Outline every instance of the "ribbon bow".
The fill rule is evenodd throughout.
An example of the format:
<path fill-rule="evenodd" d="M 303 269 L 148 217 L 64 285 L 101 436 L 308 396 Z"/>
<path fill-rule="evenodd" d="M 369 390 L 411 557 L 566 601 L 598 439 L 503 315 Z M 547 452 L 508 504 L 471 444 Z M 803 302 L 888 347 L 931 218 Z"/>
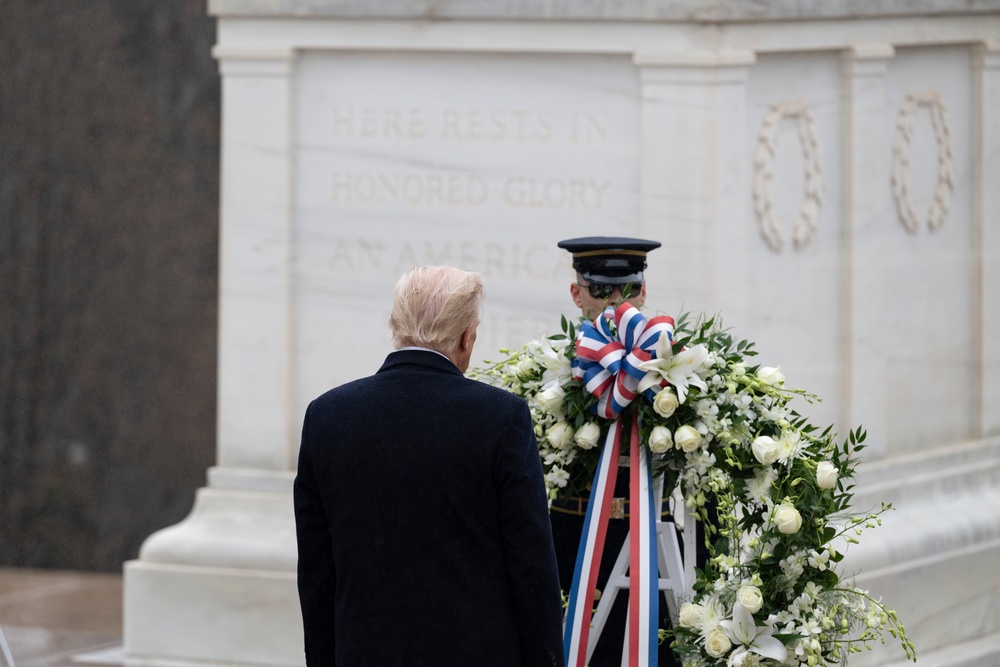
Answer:
<path fill-rule="evenodd" d="M 591 490 L 569 598 L 564 644 L 567 667 L 584 667 L 594 649 L 590 634 L 594 594 L 603 553 L 621 450 L 623 425 L 618 417 L 639 393 L 639 384 L 649 373 L 639 366 L 655 357 L 658 342 L 664 334 L 672 342 L 674 320 L 664 315 L 648 320 L 627 302 L 615 308 L 609 307 L 593 323 L 583 322 L 576 343 L 577 353 L 572 365 L 572 377 L 583 380 L 587 390 L 600 400 L 590 409 L 598 415 L 615 420 L 608 431 Z M 639 426 L 636 413 L 631 420 L 629 440 L 629 556 L 628 667 L 657 667 L 658 580 L 655 518 L 659 507 L 659 499 L 654 500 L 650 451 L 641 447 Z M 658 382 L 646 381 L 642 383 L 649 399 L 655 395 L 653 387 L 667 385 L 664 378 Z"/>
<path fill-rule="evenodd" d="M 616 418 L 638 395 L 639 382 L 648 374 L 640 365 L 654 358 L 658 339 L 665 334 L 672 341 L 674 320 L 667 316 L 659 316 L 648 320 L 631 304 L 624 302 L 616 308 L 610 306 L 593 322 L 581 323 L 576 343 L 576 356 L 572 364 L 573 377 L 583 381 L 587 391 L 600 399 L 591 409 L 595 414 L 610 419 Z M 647 388 L 651 399 L 654 392 L 652 388 Z M 658 386 L 665 386 L 667 381 L 662 381 Z"/>

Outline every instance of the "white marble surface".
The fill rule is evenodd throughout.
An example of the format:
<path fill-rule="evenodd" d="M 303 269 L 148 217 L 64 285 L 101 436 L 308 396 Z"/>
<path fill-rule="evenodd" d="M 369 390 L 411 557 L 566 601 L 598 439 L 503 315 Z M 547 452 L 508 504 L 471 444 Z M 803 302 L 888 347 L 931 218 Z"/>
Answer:
<path fill-rule="evenodd" d="M 941 159 L 928 108 L 918 108 L 913 118 L 913 135 L 907 155 L 911 202 L 920 222 L 915 234 L 906 231 L 891 198 L 887 199 L 890 215 L 881 282 L 890 298 L 886 300 L 885 337 L 893 343 L 886 347 L 886 383 L 895 388 L 889 397 L 886 441 L 901 453 L 908 448 L 929 448 L 948 441 L 964 440 L 978 435 L 976 389 L 969 370 L 975 366 L 976 314 L 979 309 L 975 287 L 979 249 L 974 242 L 976 223 L 973 213 L 975 133 L 966 124 L 974 108 L 971 83 L 971 51 L 967 48 L 901 49 L 889 63 L 886 84 L 890 112 L 885 121 L 886 148 L 890 147 L 902 103 L 907 95 L 930 90 L 940 94 L 954 169 L 948 216 L 939 229 L 933 231 L 926 221 Z M 919 367 L 932 383 L 912 382 L 914 369 Z M 927 68 L 928 59 L 933 59 L 934 69 Z"/>
<path fill-rule="evenodd" d="M 303 636 L 294 570 L 277 571 L 182 565 L 166 565 L 137 560 L 126 563 L 123 613 L 125 664 L 134 667 L 162 667 L 184 665 L 265 665 L 269 667 L 304 665 Z"/>
<path fill-rule="evenodd" d="M 986 656 L 980 664 L 996 664 L 996 641 L 1000 636 L 1000 581 L 995 570 L 1000 558 L 1000 516 L 996 509 L 1000 500 L 1000 439 L 993 438 L 929 451 L 862 466 L 854 500 L 855 507 L 877 509 L 881 502 L 892 502 L 896 509 L 884 515 L 882 525 L 864 533 L 860 544 L 849 546 L 842 564 L 845 575 L 857 571 L 856 584 L 892 605 L 898 612 L 918 650 L 918 664 L 924 664 L 923 653 L 935 655 L 930 665 L 963 665 L 982 649 Z M 873 665 L 893 663 L 899 658 L 896 647 L 888 646 L 852 659 L 852 665 Z"/>
<path fill-rule="evenodd" d="M 744 167 L 739 177 L 752 183 L 751 206 L 754 196 L 769 201 L 781 247 L 764 242 L 760 220 L 754 209 L 747 222 L 751 227 L 740 250 L 748 256 L 742 294 L 746 302 L 746 320 L 732 323 L 744 335 L 757 340 L 761 361 L 768 365 L 781 365 L 791 385 L 810 389 L 825 399 L 822 404 L 808 408 L 817 423 L 833 423 L 840 415 L 836 400 L 845 366 L 839 341 L 845 334 L 845 320 L 840 315 L 846 258 L 843 245 L 843 207 L 841 175 L 841 121 L 845 103 L 840 93 L 840 60 L 837 53 L 761 55 L 748 80 L 747 133 L 742 151 Z M 769 156 L 771 178 L 759 183 L 754 161 Z M 799 216 L 814 213 L 814 232 L 797 231 Z M 726 301 L 725 288 L 720 288 L 719 300 Z M 777 125 L 770 133 L 764 123 Z M 809 198 L 812 191 L 820 204 Z"/>
<path fill-rule="evenodd" d="M 220 291 L 217 444 L 219 466 L 285 471 L 293 460 L 289 354 L 292 346 L 288 324 L 290 289 L 289 151 L 288 58 L 276 57 L 243 60 L 223 65 L 222 178 L 220 229 Z"/>
<path fill-rule="evenodd" d="M 501 3 L 482 0 L 365 3 L 318 0 L 210 0 L 209 11 L 219 17 L 217 55 L 223 77 L 223 144 L 218 461 L 187 520 L 149 538 L 138 560 L 126 565 L 126 658 L 134 664 L 301 664 L 289 489 L 304 405 L 330 386 L 375 371 L 390 348 L 387 321 L 394 280 L 416 263 L 452 263 L 484 274 L 488 292 L 475 361 L 558 328 L 559 313 L 571 314 L 569 256 L 554 245 L 562 238 L 596 234 L 645 236 L 665 243 L 649 257 L 649 312 L 720 311 L 737 335 L 757 340 L 761 363 L 781 365 L 790 383 L 818 393 L 825 402 L 805 409 L 814 422 L 868 427 L 871 461 L 858 492 L 860 501 L 895 500 L 900 509 L 850 557 L 863 582 L 898 606 L 923 650 L 951 652 L 956 667 L 974 655 L 995 655 L 998 538 L 996 437 L 1000 435 L 1000 298 L 1000 1 L 770 2 Z M 928 211 L 944 177 L 946 213 L 932 230 Z M 899 216 L 901 174 L 913 217 Z M 875 654 L 863 665 L 896 660 Z"/>
<path fill-rule="evenodd" d="M 974 49 L 973 61 L 975 89 L 979 104 L 975 117 L 980 130 L 980 140 L 977 145 L 974 171 L 982 181 L 982 186 L 975 191 L 973 208 L 977 213 L 977 228 L 973 243 L 983 250 L 980 262 L 981 272 L 976 289 L 982 307 L 982 316 L 978 323 L 979 336 L 976 340 L 979 356 L 979 384 L 982 388 L 979 404 L 980 433 L 1000 433 L 1000 354 L 1000 347 L 994 343 L 1000 338 L 1000 261 L 1000 194 L 1000 40 L 992 40 Z"/>
<path fill-rule="evenodd" d="M 292 253 L 296 396 L 299 408 L 330 386 L 376 371 L 391 345 L 387 323 L 394 281 L 415 265 L 446 263 L 482 273 L 488 290 L 474 363 L 559 328 L 559 313 L 572 314 L 568 286 L 573 277 L 568 254 L 555 246 L 558 240 L 578 235 L 634 232 L 637 204 L 638 76 L 627 58 L 604 56 L 546 58 L 471 54 L 461 58 L 437 54 L 347 54 L 305 53 L 297 61 L 294 87 L 296 196 L 293 211 L 294 240 Z"/>
<path fill-rule="evenodd" d="M 356 0 L 209 0 L 209 12 L 219 16 L 272 15 L 327 16 L 358 18 L 513 19 L 528 20 L 549 19 L 654 21 L 659 20 L 692 21 L 737 21 L 777 19 L 848 18 L 906 15 L 919 16 L 996 11 L 1000 6 L 995 0 L 868 0 L 864 2 L 849 0 L 772 0 L 765 2 L 747 2 L 743 0 L 608 0 L 592 2 L 525 0 L 515 3 L 504 3 L 487 0 L 450 0 L 446 2 L 432 2 L 428 0 L 381 0 L 375 3 Z"/>

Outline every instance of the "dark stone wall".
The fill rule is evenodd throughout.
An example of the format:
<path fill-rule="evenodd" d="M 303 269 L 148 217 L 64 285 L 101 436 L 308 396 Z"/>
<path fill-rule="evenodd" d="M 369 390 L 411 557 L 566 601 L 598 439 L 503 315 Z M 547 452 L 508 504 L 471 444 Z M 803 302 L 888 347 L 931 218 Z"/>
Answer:
<path fill-rule="evenodd" d="M 202 0 L 9 0 L 0 4 L 0 565 L 117 571 L 150 533 L 185 517 L 215 455 L 219 145 L 219 75 L 210 53 L 216 27 Z"/>

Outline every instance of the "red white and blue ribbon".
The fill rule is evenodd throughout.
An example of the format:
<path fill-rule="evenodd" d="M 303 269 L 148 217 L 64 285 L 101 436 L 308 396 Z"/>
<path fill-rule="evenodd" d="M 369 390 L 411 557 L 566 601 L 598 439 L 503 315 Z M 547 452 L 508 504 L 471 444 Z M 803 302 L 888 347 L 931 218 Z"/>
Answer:
<path fill-rule="evenodd" d="M 576 356 L 572 363 L 573 378 L 582 380 L 588 392 L 599 398 L 598 403 L 591 408 L 598 416 L 614 420 L 637 395 L 638 385 L 646 374 L 638 365 L 655 357 L 656 344 L 661 335 L 667 335 L 672 341 L 674 320 L 666 315 L 647 320 L 636 308 L 625 301 L 615 309 L 610 306 L 592 323 L 588 321 L 581 324 L 576 343 Z M 649 388 L 650 399 L 656 393 Z"/>
<path fill-rule="evenodd" d="M 641 448 L 638 426 L 633 414 L 630 442 L 630 495 L 629 534 L 630 548 L 628 625 L 627 629 L 628 667 L 657 667 L 659 600 L 654 494 L 649 450 Z M 564 640 L 564 651 L 567 667 L 585 667 L 595 591 L 603 553 L 621 446 L 622 421 L 618 419 L 609 430 L 601 454 L 587 509 L 570 592 Z"/>
<path fill-rule="evenodd" d="M 630 454 L 630 500 L 629 533 L 630 547 L 628 644 L 629 648 L 628 667 L 656 667 L 658 654 L 659 586 L 657 560 L 654 491 L 649 448 L 641 449 L 637 420 L 632 419 Z"/>
<path fill-rule="evenodd" d="M 608 431 L 592 486 L 570 592 L 564 646 L 567 667 L 585 667 L 594 597 L 605 541 L 621 449 L 622 423 L 618 417 L 636 396 L 639 382 L 645 374 L 637 365 L 654 357 L 657 341 L 662 334 L 672 337 L 673 319 L 664 316 L 646 320 L 631 304 L 623 303 L 616 309 L 609 308 L 593 323 L 586 322 L 581 325 L 573 367 L 573 377 L 583 380 L 588 390 L 600 399 L 593 409 L 599 415 L 616 421 Z M 649 450 L 641 447 L 636 411 L 631 418 L 630 449 L 630 529 L 629 604 L 627 638 L 629 667 L 657 667 L 659 600 L 654 494 Z"/>
<path fill-rule="evenodd" d="M 589 499 L 568 602 L 567 619 L 564 635 L 564 651 L 567 667 L 584 667 L 586 661 L 594 597 L 618 470 L 621 433 L 621 421 L 616 421 L 609 429 L 599 461 Z"/>

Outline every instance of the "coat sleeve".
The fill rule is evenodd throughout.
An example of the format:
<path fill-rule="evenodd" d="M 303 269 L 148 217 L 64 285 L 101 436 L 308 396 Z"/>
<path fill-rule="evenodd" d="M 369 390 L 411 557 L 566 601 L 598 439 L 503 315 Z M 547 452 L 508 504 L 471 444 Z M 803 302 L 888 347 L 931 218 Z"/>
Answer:
<path fill-rule="evenodd" d="M 334 612 L 336 577 L 330 531 L 318 484 L 311 446 L 309 434 L 311 405 L 305 418 L 299 455 L 297 474 L 293 486 L 293 494 L 298 554 L 297 577 L 298 589 L 303 620 L 306 667 L 327 667 L 335 664 L 335 625 Z"/>
<path fill-rule="evenodd" d="M 564 663 L 562 643 L 562 610 L 557 568 L 540 459 L 528 408 L 524 401 L 518 401 L 504 430 L 497 458 L 495 480 L 501 536 L 506 557 L 507 571 L 526 667 L 562 667 Z"/>

